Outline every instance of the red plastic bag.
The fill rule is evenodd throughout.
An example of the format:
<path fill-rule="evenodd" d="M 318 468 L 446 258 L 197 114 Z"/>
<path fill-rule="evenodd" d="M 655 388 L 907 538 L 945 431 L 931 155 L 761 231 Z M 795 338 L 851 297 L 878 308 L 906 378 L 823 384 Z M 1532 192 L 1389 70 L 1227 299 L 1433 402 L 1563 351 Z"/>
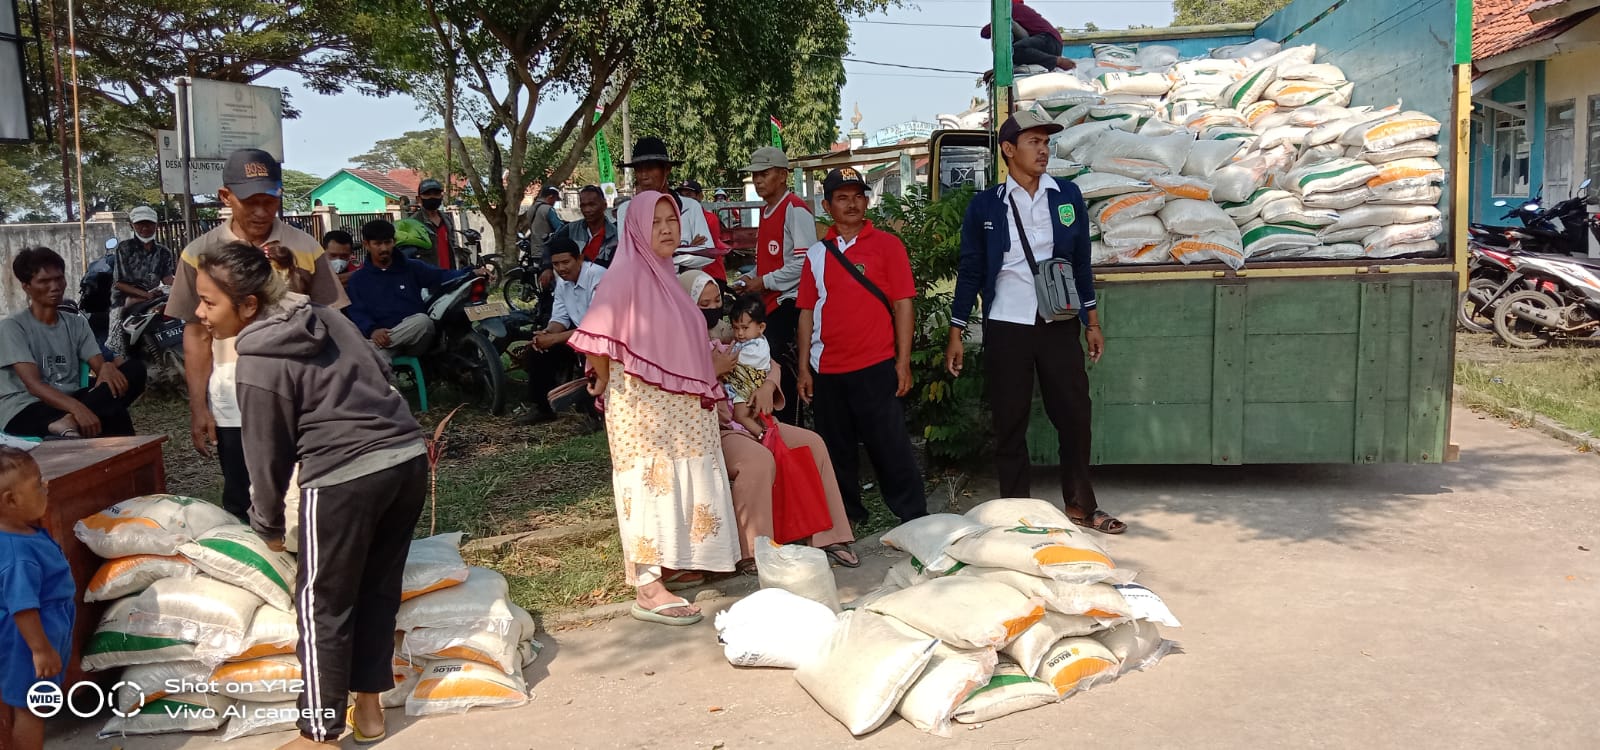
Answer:
<path fill-rule="evenodd" d="M 791 448 L 783 442 L 777 424 L 770 416 L 763 416 L 767 429 L 761 443 L 772 452 L 776 468 L 772 497 L 773 540 L 780 544 L 788 543 L 832 528 L 833 524 L 828 508 L 822 481 L 811 449 L 806 446 Z"/>

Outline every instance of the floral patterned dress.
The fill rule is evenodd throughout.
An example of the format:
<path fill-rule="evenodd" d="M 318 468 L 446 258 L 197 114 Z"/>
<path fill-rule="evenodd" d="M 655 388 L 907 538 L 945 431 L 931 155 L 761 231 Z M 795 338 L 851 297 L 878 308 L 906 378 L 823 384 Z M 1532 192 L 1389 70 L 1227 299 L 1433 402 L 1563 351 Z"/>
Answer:
<path fill-rule="evenodd" d="M 666 392 L 615 367 L 605 397 L 606 426 L 613 469 L 613 484 L 628 584 L 638 586 L 660 579 L 662 568 L 677 570 L 731 571 L 740 557 L 740 544 L 715 411 L 702 408 L 700 397 Z"/>

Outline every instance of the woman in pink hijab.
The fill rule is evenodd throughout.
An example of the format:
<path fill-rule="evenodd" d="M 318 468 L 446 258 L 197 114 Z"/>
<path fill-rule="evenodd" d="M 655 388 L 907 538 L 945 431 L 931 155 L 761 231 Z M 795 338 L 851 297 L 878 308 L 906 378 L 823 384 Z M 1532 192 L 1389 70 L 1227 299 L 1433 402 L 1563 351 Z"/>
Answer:
<path fill-rule="evenodd" d="M 677 202 L 665 194 L 647 190 L 633 199 L 614 260 L 569 346 L 586 356 L 594 378 L 590 390 L 603 404 L 613 469 L 613 482 L 627 581 L 638 589 L 631 613 L 637 619 L 671 625 L 691 625 L 703 617 L 698 608 L 667 590 L 666 583 L 678 570 L 733 571 L 740 556 L 740 544 L 714 407 L 725 395 L 715 376 L 705 340 L 705 318 L 683 293 L 671 259 L 679 244 L 680 228 Z"/>

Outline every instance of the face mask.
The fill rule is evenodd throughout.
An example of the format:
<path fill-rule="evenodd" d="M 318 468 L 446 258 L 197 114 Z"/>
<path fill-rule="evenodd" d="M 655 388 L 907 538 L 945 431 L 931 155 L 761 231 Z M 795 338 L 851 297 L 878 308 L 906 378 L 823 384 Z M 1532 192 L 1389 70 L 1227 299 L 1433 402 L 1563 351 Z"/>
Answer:
<path fill-rule="evenodd" d="M 706 320 L 708 329 L 716 326 L 721 320 L 723 311 L 719 308 L 712 308 L 710 309 L 700 309 Z"/>
<path fill-rule="evenodd" d="M 144 235 L 135 233 L 135 237 L 144 243 L 150 243 L 154 241 L 156 237 L 156 234 Z"/>
<path fill-rule="evenodd" d="M 439 198 L 429 198 L 421 200 L 421 205 L 425 210 L 434 211 L 438 210 L 442 205 L 443 201 Z"/>
<path fill-rule="evenodd" d="M 346 259 L 333 259 L 329 261 L 331 269 L 336 273 L 343 273 L 348 269 L 349 263 Z"/>

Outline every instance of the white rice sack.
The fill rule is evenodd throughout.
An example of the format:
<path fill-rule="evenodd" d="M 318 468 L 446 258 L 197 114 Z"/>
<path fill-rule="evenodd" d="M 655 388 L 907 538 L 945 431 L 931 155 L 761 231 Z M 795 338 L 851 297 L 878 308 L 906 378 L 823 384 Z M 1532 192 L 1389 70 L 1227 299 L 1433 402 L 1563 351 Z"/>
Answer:
<path fill-rule="evenodd" d="M 1108 235 L 1115 229 L 1118 223 L 1156 214 L 1166 204 L 1166 193 L 1159 190 L 1151 190 L 1146 192 L 1123 194 L 1106 199 L 1096 212 L 1092 212 L 1092 219 L 1100 224 L 1104 233 Z"/>
<path fill-rule="evenodd" d="M 226 741 L 248 736 L 295 730 L 300 713 L 296 701 L 289 701 L 270 703 L 240 700 L 235 704 L 226 728 L 220 739 Z"/>
<path fill-rule="evenodd" d="M 1331 105 L 1314 105 L 1296 108 L 1290 111 L 1290 124 L 1302 127 L 1316 128 L 1327 123 L 1350 118 L 1357 115 L 1357 112 L 1349 108 Z"/>
<path fill-rule="evenodd" d="M 1108 157 L 1130 157 L 1159 162 L 1170 172 L 1177 172 L 1182 168 L 1195 141 L 1193 134 L 1181 133 L 1155 138 L 1145 137 L 1134 133 L 1112 132 L 1104 135 L 1097 140 L 1094 147 L 1096 161 Z"/>
<path fill-rule="evenodd" d="M 420 627 L 474 626 L 508 633 L 516 619 L 510 608 L 507 583 L 499 573 L 487 568 L 472 566 L 466 581 L 461 584 L 416 597 L 401 604 L 396 617 L 396 630 L 407 630 Z"/>
<path fill-rule="evenodd" d="M 1204 178 L 1208 178 L 1225 165 L 1230 164 L 1243 146 L 1244 142 L 1237 140 L 1201 140 L 1194 143 L 1190 150 L 1189 155 L 1181 171 L 1181 175 Z"/>
<path fill-rule="evenodd" d="M 1153 116 L 1155 112 L 1165 101 L 1164 96 L 1150 96 L 1131 94 L 1106 94 L 1103 101 L 1104 104 L 1124 104 L 1135 105 L 1148 108 Z"/>
<path fill-rule="evenodd" d="M 457 585 L 467 580 L 469 568 L 459 552 L 464 535 L 460 532 L 452 532 L 421 539 L 413 540 L 410 544 L 403 574 L 401 600 L 405 601 L 427 593 Z"/>
<path fill-rule="evenodd" d="M 1154 108 L 1146 105 L 1126 103 L 1113 104 L 1092 105 L 1089 110 L 1088 121 L 1110 123 L 1117 129 L 1129 132 L 1136 131 L 1139 126 L 1155 115 Z"/>
<path fill-rule="evenodd" d="M 1069 158 L 1075 161 L 1083 161 L 1072 156 L 1082 149 L 1090 148 L 1100 137 L 1114 129 L 1114 125 L 1107 122 L 1086 122 L 1079 125 L 1071 126 L 1056 136 L 1054 140 L 1054 152 L 1056 156 L 1063 158 Z"/>
<path fill-rule="evenodd" d="M 1078 91 L 1090 91 L 1090 88 L 1070 73 L 1057 71 L 1016 79 L 1015 84 L 1016 94 L 1019 99 L 1041 99 L 1067 92 Z"/>
<path fill-rule="evenodd" d="M 1376 151 L 1368 151 L 1358 146 L 1349 147 L 1351 158 L 1359 158 L 1378 165 L 1399 160 L 1424 158 L 1431 159 L 1436 158 L 1441 150 L 1440 142 L 1430 139 L 1424 139 L 1401 144 L 1392 148 Z"/>
<path fill-rule="evenodd" d="M 1417 223 L 1386 226 L 1378 229 L 1367 236 L 1363 241 L 1367 254 L 1374 257 L 1395 257 L 1411 251 L 1397 249 L 1401 246 L 1426 242 L 1443 233 L 1443 223 L 1438 220 Z"/>
<path fill-rule="evenodd" d="M 262 604 L 251 618 L 250 625 L 242 642 L 241 651 L 228 657 L 229 661 L 249 660 L 274 655 L 293 654 L 298 640 L 298 622 L 295 614 L 291 611 L 282 610 L 269 604 Z"/>
<path fill-rule="evenodd" d="M 1196 116 L 1215 109 L 1214 99 L 1207 99 L 1187 98 L 1179 100 L 1170 100 L 1158 109 L 1158 115 L 1167 121 L 1176 124 L 1181 124 Z"/>
<path fill-rule="evenodd" d="M 1338 213 L 1332 210 L 1309 208 L 1297 197 L 1292 195 L 1269 203 L 1262 208 L 1259 218 L 1264 223 L 1290 226 L 1314 230 L 1331 225 L 1338 219 Z"/>
<path fill-rule="evenodd" d="M 1310 81 L 1288 80 L 1279 79 L 1266 89 L 1264 97 L 1286 108 L 1307 106 L 1327 97 L 1335 90 L 1334 86 Z"/>
<path fill-rule="evenodd" d="M 1192 142 L 1195 135 L 1179 126 L 1156 117 L 1144 123 L 1137 131 L 1140 136 L 1151 139 L 1155 139 L 1182 133 L 1187 135 Z"/>
<path fill-rule="evenodd" d="M 253 616 L 264 600 L 253 593 L 203 575 L 190 579 L 164 579 L 156 582 L 132 600 L 128 623 L 133 634 L 163 638 L 176 638 L 197 644 L 195 657 L 208 663 L 216 663 L 240 652 Z"/>
<path fill-rule="evenodd" d="M 1166 193 L 1169 198 L 1169 206 L 1172 199 L 1190 199 L 1204 201 L 1211 201 L 1214 187 L 1209 181 L 1195 177 L 1187 177 L 1172 175 L 1159 175 L 1151 178 L 1151 184 Z"/>
<path fill-rule="evenodd" d="M 1226 231 L 1213 232 L 1197 236 L 1178 237 L 1170 243 L 1169 250 L 1171 258 L 1186 265 L 1213 261 L 1223 263 L 1236 270 L 1242 267 L 1245 259 L 1240 231 L 1237 227 Z"/>
<path fill-rule="evenodd" d="M 1391 107 L 1378 110 L 1355 111 L 1351 117 L 1329 121 L 1313 128 L 1306 141 L 1308 145 L 1320 145 L 1328 143 L 1339 143 L 1343 145 L 1352 145 L 1341 143 L 1343 137 L 1346 132 L 1365 123 L 1381 121 L 1398 113 L 1398 108 Z"/>
<path fill-rule="evenodd" d="M 1336 160 L 1345 157 L 1345 148 L 1335 144 L 1324 144 L 1316 146 L 1306 146 L 1302 148 L 1299 155 L 1291 167 L 1291 171 L 1304 169 Z"/>
<path fill-rule="evenodd" d="M 1315 246 L 1320 242 L 1315 231 L 1294 227 L 1260 223 L 1245 227 L 1242 237 L 1243 247 L 1245 258 L 1254 257 L 1260 254 L 1286 248 Z"/>
<path fill-rule="evenodd" d="M 1272 259 L 1289 259 L 1349 260 L 1367 258 L 1365 248 L 1358 242 L 1342 242 L 1333 244 L 1325 244 L 1315 247 L 1298 249 L 1298 253 L 1291 258 L 1288 253 L 1276 253 L 1271 255 Z"/>
<path fill-rule="evenodd" d="M 1342 191 L 1366 185 L 1374 177 L 1378 175 L 1378 168 L 1365 162 L 1346 158 L 1340 158 L 1290 171 L 1287 175 L 1282 187 L 1303 196 L 1319 193 Z"/>
<path fill-rule="evenodd" d="M 1417 188 L 1424 188 L 1442 183 L 1445 178 L 1445 170 L 1435 158 L 1415 158 L 1391 161 L 1376 165 L 1377 175 L 1368 180 L 1366 185 L 1373 190 L 1375 195 L 1382 196 L 1391 192 Z"/>
<path fill-rule="evenodd" d="M 1092 91 L 1065 91 L 1037 99 L 1032 104 L 1038 109 L 1042 109 L 1047 117 L 1054 117 L 1066 112 L 1085 105 L 1101 102 L 1102 96 Z"/>
<path fill-rule="evenodd" d="M 1304 140 L 1310 129 L 1291 126 L 1281 126 L 1262 132 L 1256 143 L 1256 148 L 1262 150 L 1271 149 L 1287 145 L 1297 149 L 1303 144 Z"/>
<path fill-rule="evenodd" d="M 1055 644 L 1065 638 L 1085 636 L 1105 630 L 1107 626 L 1099 620 L 1088 617 L 1048 612 L 1043 618 L 1002 649 L 1001 653 L 1021 667 L 1026 674 L 1036 677 L 1045 657 Z"/>
<path fill-rule="evenodd" d="M 1176 645 L 1161 636 L 1158 626 L 1147 621 L 1135 620 L 1098 633 L 1092 636 L 1108 649 L 1120 664 L 1119 672 L 1123 674 L 1133 670 L 1145 670 L 1152 667 Z"/>
<path fill-rule="evenodd" d="M 1326 63 L 1287 63 L 1279 67 L 1278 78 L 1299 81 L 1309 81 L 1333 86 L 1346 83 L 1348 79 L 1342 69 L 1335 65 Z"/>
<path fill-rule="evenodd" d="M 1270 85 L 1276 80 L 1276 69 L 1269 64 L 1253 70 L 1245 76 L 1225 89 L 1218 101 L 1220 107 L 1239 110 L 1261 99 Z"/>
<path fill-rule="evenodd" d="M 1252 147 L 1261 135 L 1246 127 L 1217 126 L 1209 128 L 1202 132 L 1201 138 L 1205 140 L 1220 141 L 1236 141 L 1247 147 Z"/>
<path fill-rule="evenodd" d="M 896 712 L 918 729 L 943 737 L 951 736 L 950 726 L 952 716 L 969 695 L 989 682 L 999 661 L 995 649 L 958 650 L 940 643 L 935 649 L 927 667 L 902 697 Z"/>
<path fill-rule="evenodd" d="M 857 610 L 842 614 L 822 657 L 800 667 L 795 674 L 797 682 L 825 710 L 856 736 L 866 734 L 881 725 L 900 702 L 904 694 L 923 672 L 931 659 L 938 640 L 930 637 L 916 638 L 877 613 Z"/>
<path fill-rule="evenodd" d="M 883 544 L 911 555 L 922 568 L 939 574 L 947 571 L 959 562 L 946 554 L 947 547 L 966 536 L 983 531 L 987 526 L 972 520 L 966 516 L 949 513 L 940 513 L 925 516 L 900 525 L 883 534 L 881 540 Z"/>
<path fill-rule="evenodd" d="M 1390 246 L 1386 254 L 1379 257 L 1429 257 L 1442 255 L 1441 244 L 1435 240 L 1425 240 L 1419 242 L 1403 243 Z"/>
<path fill-rule="evenodd" d="M 385 708 L 403 708 L 418 682 L 423 671 L 423 665 L 395 651 L 392 660 L 392 666 L 394 687 L 380 694 L 380 704 Z"/>
<path fill-rule="evenodd" d="M 117 689 L 112 693 L 118 710 L 127 713 L 139 710 L 144 706 L 179 691 L 183 688 L 208 683 L 212 668 L 198 661 L 177 661 L 136 665 L 126 668 L 120 676 Z"/>
<path fill-rule="evenodd" d="M 1158 69 L 1167 68 L 1177 63 L 1181 57 L 1180 51 L 1175 47 L 1165 45 L 1147 44 L 1138 46 L 1136 61 L 1141 68 L 1148 69 Z"/>
<path fill-rule="evenodd" d="M 1271 56 L 1256 62 L 1258 66 L 1306 65 L 1315 61 L 1317 53 L 1317 47 L 1313 44 L 1283 48 Z"/>
<path fill-rule="evenodd" d="M 1097 43 L 1091 45 L 1091 51 L 1097 63 L 1103 66 L 1133 69 L 1139 68 L 1138 45 L 1134 44 L 1107 44 Z"/>
<path fill-rule="evenodd" d="M 1166 102 L 1199 102 L 1213 107 L 1216 101 L 1231 79 L 1220 84 L 1200 83 L 1186 83 L 1175 88 L 1166 98 Z"/>
<path fill-rule="evenodd" d="M 1069 128 L 1080 124 L 1087 118 L 1089 109 L 1091 105 L 1103 102 L 1097 97 L 1093 102 L 1079 104 L 1061 111 L 1052 117 L 1053 121 L 1065 128 Z M 1059 136 L 1052 136 L 1053 143 L 1059 140 Z"/>
<path fill-rule="evenodd" d="M 1373 231 L 1374 227 L 1362 226 L 1341 228 L 1337 225 L 1323 229 L 1318 234 L 1319 240 L 1326 246 L 1331 245 L 1354 244 L 1360 249 L 1360 242 Z M 1364 254 L 1364 249 L 1356 255 L 1358 256 Z"/>
<path fill-rule="evenodd" d="M 868 610 L 893 617 L 956 648 L 982 648 L 1003 646 L 1044 615 L 1043 603 L 1001 583 L 973 578 L 952 576 L 933 580 L 888 595 L 870 605 Z"/>
<path fill-rule="evenodd" d="M 1121 250 L 1117 258 L 1117 264 L 1164 264 L 1172 262 L 1171 243 L 1166 241 L 1137 248 Z"/>
<path fill-rule="evenodd" d="M 1254 132 L 1264 135 L 1269 131 L 1279 128 L 1290 126 L 1291 115 L 1284 111 L 1273 111 L 1251 120 L 1251 127 Z"/>
<path fill-rule="evenodd" d="M 1439 122 L 1427 114 L 1414 111 L 1401 111 L 1383 110 L 1382 116 L 1354 124 L 1340 135 L 1338 142 L 1345 146 L 1359 146 L 1366 150 L 1383 150 L 1416 140 L 1436 137 L 1440 130 Z"/>
<path fill-rule="evenodd" d="M 761 588 L 779 588 L 823 604 L 836 613 L 841 610 L 836 584 L 826 553 L 817 548 L 799 545 L 778 545 L 766 536 L 758 536 L 755 541 L 755 556 Z"/>
<path fill-rule="evenodd" d="M 1437 185 L 1408 185 L 1406 186 L 1390 186 L 1380 191 L 1372 191 L 1371 203 L 1386 205 L 1424 205 L 1433 206 L 1439 203 L 1443 195 L 1443 189 Z"/>
<path fill-rule="evenodd" d="M 1132 571 L 1118 569 L 1095 540 L 1084 530 L 1020 526 L 1014 528 L 996 527 L 957 542 L 949 551 L 952 556 L 970 565 L 1005 568 L 1047 577 L 1066 582 L 1086 583 L 1127 581 L 1132 580 Z"/>
<path fill-rule="evenodd" d="M 1267 59 L 1275 55 L 1282 49 L 1282 45 L 1277 42 L 1267 39 L 1257 39 L 1249 43 L 1219 47 L 1212 50 L 1211 57 L 1222 59 L 1236 59 L 1254 62 Z"/>
<path fill-rule="evenodd" d="M 518 649 L 520 632 L 502 632 L 474 626 L 445 626 L 441 627 L 419 627 L 406 631 L 401 648 L 404 654 L 415 660 L 461 659 L 497 667 L 508 673 L 520 669 L 520 656 Z"/>
<path fill-rule="evenodd" d="M 1239 110 L 1230 108 L 1219 108 L 1205 111 L 1188 118 L 1183 124 L 1185 128 L 1203 133 L 1211 128 L 1224 127 L 1241 128 L 1248 129 L 1248 121 Z"/>
<path fill-rule="evenodd" d="M 1388 205 L 1368 204 L 1340 212 L 1339 220 L 1331 227 L 1336 230 L 1360 227 L 1381 227 L 1399 224 L 1410 224 L 1441 220 L 1440 210 L 1434 205 Z"/>
<path fill-rule="evenodd" d="M 1150 191 L 1152 186 L 1149 182 L 1114 174 L 1091 172 L 1073 180 L 1086 200 L 1093 200 Z M 1091 214 L 1095 213 L 1092 209 Z"/>
<path fill-rule="evenodd" d="M 1213 86 L 1218 88 L 1218 92 L 1244 75 L 1246 68 L 1244 64 L 1236 60 L 1201 59 L 1182 61 L 1175 64 L 1168 74 L 1181 86 Z"/>
<path fill-rule="evenodd" d="M 127 717 L 113 716 L 98 734 L 99 740 L 128 736 L 212 731 L 226 723 L 228 710 L 234 704 L 230 698 L 210 693 L 183 693 L 169 696 L 149 703 L 135 715 Z"/>
<path fill-rule="evenodd" d="M 84 602 L 109 601 L 139 593 L 157 580 L 165 578 L 190 578 L 196 574 L 196 569 L 188 559 L 178 555 L 167 556 L 155 555 L 134 555 L 126 557 L 111 559 L 102 564 L 87 586 L 84 598 Z"/>
<path fill-rule="evenodd" d="M 529 698 L 526 684 L 520 672 L 508 674 L 494 667 L 474 662 L 461 660 L 447 660 L 428 663 L 406 703 L 406 715 L 419 716 L 449 713 L 458 713 L 479 707 L 503 708 L 525 705 Z"/>
<path fill-rule="evenodd" d="M 1134 613 L 1134 619 L 1143 620 L 1171 627 L 1181 627 L 1181 622 L 1174 616 L 1161 597 L 1147 587 L 1136 583 L 1120 583 L 1115 586 L 1123 595 Z"/>
<path fill-rule="evenodd" d="M 192 561 L 202 573 L 255 594 L 274 606 L 287 610 L 292 607 L 292 594 L 295 578 L 295 558 L 288 553 L 272 550 L 249 526 L 234 524 L 214 528 L 179 548 L 179 552 Z"/>
<path fill-rule="evenodd" d="M 1240 110 L 1248 125 L 1259 132 L 1263 129 L 1260 124 L 1265 118 L 1276 113 L 1279 108 L 1275 102 L 1268 100 L 1261 100 L 1245 107 Z M 1283 118 L 1287 120 L 1287 114 Z"/>
<path fill-rule="evenodd" d="M 1076 692 L 1088 689 L 1097 683 L 1113 679 L 1119 674 L 1120 664 L 1110 650 L 1099 641 L 1089 637 L 1066 638 L 1054 646 L 1045 656 L 1036 677 L 1051 684 L 1063 699 Z"/>
<path fill-rule="evenodd" d="M 1165 74 L 1153 72 L 1115 72 L 1102 75 L 1098 78 L 1099 88 L 1107 94 L 1126 94 L 1142 96 L 1161 96 L 1167 94 L 1171 89 L 1172 82 Z"/>
<path fill-rule="evenodd" d="M 957 709 L 952 718 L 958 723 L 973 724 L 994 720 L 1011 714 L 1057 702 L 1060 698 L 1053 686 L 1030 676 L 1018 665 L 1002 657 L 997 665 L 994 674 L 986 685 L 973 692 Z"/>
<path fill-rule="evenodd" d="M 824 605 L 781 589 L 759 589 L 716 615 L 715 627 L 726 658 L 734 666 L 795 669 L 820 657 L 838 622 L 835 613 Z"/>
<path fill-rule="evenodd" d="M 1047 165 L 1046 173 L 1052 177 L 1068 180 L 1072 180 L 1089 172 L 1089 168 L 1082 164 L 1062 159 L 1051 157 Z"/>
<path fill-rule="evenodd" d="M 1211 177 L 1213 185 L 1213 199 L 1225 205 L 1246 202 L 1253 195 L 1263 188 L 1266 181 L 1266 172 L 1251 165 L 1237 162 L 1217 170 Z"/>
<path fill-rule="evenodd" d="M 1318 209 L 1330 209 L 1336 211 L 1352 208 L 1372 201 L 1374 197 L 1373 191 L 1365 186 L 1360 186 L 1349 190 L 1318 193 L 1306 196 L 1303 202 L 1306 207 Z"/>
<path fill-rule="evenodd" d="M 1112 585 L 1103 583 L 1087 584 L 1067 583 L 1009 569 L 965 566 L 953 575 L 1004 584 L 1027 596 L 1041 600 L 1047 609 L 1062 614 L 1094 618 L 1098 621 L 1115 622 L 1131 617 L 1134 613 L 1118 590 Z"/>
<path fill-rule="evenodd" d="M 1152 215 L 1123 220 L 1114 224 L 1108 229 L 1103 230 L 1102 241 L 1111 248 L 1125 251 L 1131 248 L 1140 248 L 1163 242 L 1168 234 L 1168 230 L 1157 216 Z"/>
<path fill-rule="evenodd" d="M 1237 225 L 1224 211 L 1221 207 L 1209 200 L 1198 200 L 1186 198 L 1169 199 L 1158 214 L 1161 221 L 1170 232 L 1181 235 L 1199 235 L 1214 232 L 1227 232 L 1236 229 Z"/>
<path fill-rule="evenodd" d="M 1103 156 L 1094 157 L 1091 163 L 1091 170 L 1097 172 L 1115 174 L 1143 181 L 1148 181 L 1158 175 L 1167 174 L 1172 171 L 1168 166 L 1160 162 L 1144 158 Z"/>
<path fill-rule="evenodd" d="M 87 671 L 103 671 L 125 666 L 197 660 L 195 646 L 192 642 L 170 637 L 148 637 L 136 632 L 130 622 L 136 599 L 129 598 L 113 602 L 99 620 L 96 631 L 83 648 L 82 668 Z"/>
<path fill-rule="evenodd" d="M 277 655 L 246 661 L 225 663 L 215 668 L 209 679 L 225 694 L 238 698 L 264 702 L 275 702 L 296 699 L 299 691 L 292 688 L 303 679 L 303 671 L 297 655 Z"/>
<path fill-rule="evenodd" d="M 110 559 L 139 555 L 171 556 L 177 554 L 178 547 L 219 526 L 239 523 L 239 520 L 218 506 L 193 498 L 164 494 L 155 494 L 128 499 L 76 522 L 74 526 L 74 535 L 100 557 Z"/>
<path fill-rule="evenodd" d="M 1284 197 L 1292 197 L 1292 194 L 1277 188 L 1264 187 L 1255 191 L 1245 201 L 1227 202 L 1220 204 L 1224 211 L 1238 224 L 1242 225 L 1257 218 L 1266 204 Z"/>
<path fill-rule="evenodd" d="M 1091 243 L 1091 263 L 1094 265 L 1107 265 L 1116 263 L 1122 251 L 1120 248 L 1114 248 L 1099 240 L 1093 240 Z"/>

